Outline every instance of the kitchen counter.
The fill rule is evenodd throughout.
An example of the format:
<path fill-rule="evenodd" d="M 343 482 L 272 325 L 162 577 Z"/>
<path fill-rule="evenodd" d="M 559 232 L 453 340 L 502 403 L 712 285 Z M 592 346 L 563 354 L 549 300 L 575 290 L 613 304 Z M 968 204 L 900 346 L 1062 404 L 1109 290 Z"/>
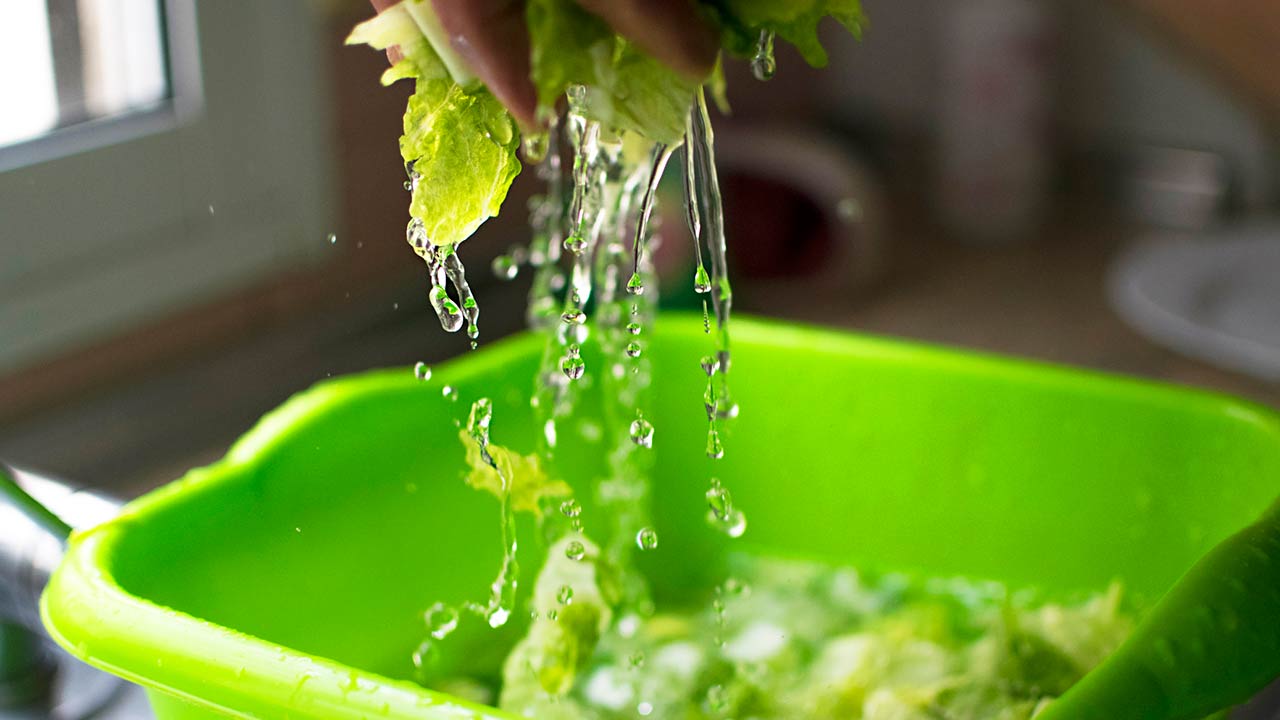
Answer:
<path fill-rule="evenodd" d="M 1106 275 L 1111 261 L 1138 233 L 1111 223 L 1064 223 L 1034 241 L 998 247 L 975 246 L 941 239 L 936 231 L 920 227 L 897 231 L 890 273 L 876 286 L 846 298 L 807 298 L 803 305 L 768 303 L 774 314 L 791 319 L 1132 375 L 1225 392 L 1280 408 L 1280 386 L 1200 362 L 1153 343 L 1125 324 L 1110 306 L 1106 294 Z"/>

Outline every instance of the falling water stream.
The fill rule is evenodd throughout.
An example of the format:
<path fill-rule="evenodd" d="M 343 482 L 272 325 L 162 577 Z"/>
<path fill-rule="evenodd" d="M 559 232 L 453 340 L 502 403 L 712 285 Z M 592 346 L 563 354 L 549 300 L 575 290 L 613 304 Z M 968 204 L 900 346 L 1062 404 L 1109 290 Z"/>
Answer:
<path fill-rule="evenodd" d="M 619 574 L 620 615 L 635 621 L 653 611 L 647 583 L 632 563 L 632 553 L 658 549 L 660 538 L 649 522 L 648 455 L 661 431 L 645 413 L 651 369 L 645 346 L 656 319 L 658 284 L 652 258 L 658 242 L 656 209 L 660 183 L 674 153 L 682 151 L 686 216 L 694 244 L 694 289 L 702 299 L 705 329 L 712 337 L 712 353 L 700 362 L 708 383 L 702 400 L 708 417 L 707 456 L 723 458 L 722 423 L 738 414 L 729 392 L 731 300 L 722 204 L 715 164 L 714 140 L 704 94 L 700 89 L 692 101 L 682 142 L 652 145 L 645 160 L 630 161 L 622 140 L 586 118 L 583 88 L 570 88 L 567 113 L 524 145 L 525 160 L 535 161 L 546 191 L 529 202 L 531 242 L 494 260 L 495 275 L 508 280 L 518 276 L 522 261 L 533 269 L 527 312 L 529 327 L 544 334 L 545 344 L 530 404 L 538 427 L 536 456 L 550 461 L 561 441 L 560 425 L 572 415 L 589 378 L 602 397 L 603 444 L 607 453 L 607 472 L 592 488 L 600 529 L 599 557 Z M 516 609 L 518 566 L 511 483 L 489 451 L 494 405 L 485 397 L 472 405 L 466 428 L 484 463 L 500 476 L 502 562 L 487 601 L 466 603 L 460 608 L 484 618 L 492 628 L 506 624 Z M 455 332 L 464 327 L 474 343 L 479 334 L 479 309 L 455 247 L 434 247 L 426 237 L 420 220 L 409 224 L 407 239 L 428 266 L 431 280 L 430 300 L 445 330 Z M 584 533 L 581 503 L 569 498 L 540 523 L 548 545 L 568 536 L 562 551 L 570 561 L 585 561 L 592 543 Z M 428 634 L 413 659 L 425 675 L 432 650 L 459 625 L 459 609 L 437 603 L 424 614 Z M 718 480 L 712 479 L 707 494 L 709 524 L 733 538 L 742 535 L 747 521 Z M 589 339 L 598 350 L 598 367 L 589 366 L 584 351 Z M 574 587 L 561 588 L 562 605 L 572 602 Z M 419 181 L 410 165 L 410 189 Z M 573 159 L 566 174 L 563 161 L 566 153 Z"/>

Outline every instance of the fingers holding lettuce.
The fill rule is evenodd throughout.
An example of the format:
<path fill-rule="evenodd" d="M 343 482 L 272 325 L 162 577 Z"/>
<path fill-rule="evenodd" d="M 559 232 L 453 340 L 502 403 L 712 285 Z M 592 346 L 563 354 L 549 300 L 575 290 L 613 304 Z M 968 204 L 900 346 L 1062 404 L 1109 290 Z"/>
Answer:
<path fill-rule="evenodd" d="M 531 76 L 530 41 L 527 20 L 529 9 L 525 0 L 416 0 L 430 3 L 451 49 L 526 128 L 538 125 L 538 94 Z M 720 46 L 719 35 L 692 0 L 580 0 L 579 4 L 619 34 L 669 67 L 691 79 L 701 80 L 711 72 Z M 396 4 L 398 0 L 370 0 L 379 13 Z M 392 62 L 399 60 L 399 52 L 391 50 Z"/>

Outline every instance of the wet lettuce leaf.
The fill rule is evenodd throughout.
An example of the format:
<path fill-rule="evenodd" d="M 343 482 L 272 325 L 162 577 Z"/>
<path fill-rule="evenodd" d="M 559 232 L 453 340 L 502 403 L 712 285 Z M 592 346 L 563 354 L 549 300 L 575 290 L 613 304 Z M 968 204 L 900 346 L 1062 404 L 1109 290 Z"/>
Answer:
<path fill-rule="evenodd" d="M 437 246 L 450 247 L 468 238 L 485 220 L 497 215 L 511 184 L 522 168 L 516 154 L 520 138 L 515 122 L 499 101 L 481 85 L 466 87 L 455 82 L 446 67 L 402 4 L 396 6 L 355 27 L 346 42 L 367 44 L 379 50 L 397 46 L 404 57 L 381 76 L 384 85 L 402 79 L 413 79 L 417 87 L 407 103 L 400 146 L 402 158 L 416 176 L 410 206 L 410 216 L 422 221 L 427 240 Z"/>
<path fill-rule="evenodd" d="M 859 0 L 709 0 L 709 10 L 722 28 L 722 42 L 726 49 L 735 55 L 748 56 L 754 53 L 761 31 L 775 32 L 777 38 L 793 44 L 809 64 L 815 67 L 824 67 L 828 61 L 828 56 L 818 37 L 818 27 L 823 18 L 831 17 L 845 27 L 852 34 L 860 37 L 866 20 Z"/>
<path fill-rule="evenodd" d="M 531 73 L 543 114 L 554 112 L 554 107 L 570 85 L 596 85 L 599 77 L 597 69 L 611 62 L 616 42 L 615 35 L 603 21 L 586 11 L 574 0 L 529 0 L 526 11 L 531 47 Z"/>
<path fill-rule="evenodd" d="M 422 221 L 427 239 L 436 246 L 453 246 L 469 237 L 485 220 L 497 215 L 513 181 L 522 168 L 516 154 L 519 138 L 515 122 L 500 103 L 487 89 L 468 90 L 448 79 L 426 79 L 419 77 L 414 95 L 409 99 L 404 118 L 404 133 L 400 141 L 401 155 L 416 176 L 410 206 L 410 215 Z"/>
<path fill-rule="evenodd" d="M 469 237 L 485 220 L 497 214 L 521 166 L 516 154 L 520 134 L 512 118 L 488 91 L 463 75 L 463 66 L 451 49 L 429 41 L 440 35 L 428 2 L 411 5 L 402 3 L 357 26 L 346 42 L 370 45 L 377 49 L 399 47 L 405 58 L 382 75 L 384 84 L 410 78 L 418 84 L 405 112 L 405 131 L 400 144 L 403 157 L 421 177 L 414 188 L 410 211 L 423 225 L 429 242 L 448 248 Z M 586 87 L 583 109 L 589 119 L 600 123 L 607 136 L 637 135 L 651 142 L 675 143 L 682 137 L 685 117 L 700 83 L 709 82 L 718 101 L 723 99 L 723 77 L 717 72 L 704 79 L 688 79 L 662 65 L 616 34 L 602 21 L 581 8 L 575 0 L 529 0 L 526 13 L 531 43 L 531 73 L 543 117 L 547 117 L 570 86 Z M 763 30 L 795 45 L 808 62 L 819 67 L 828 61 L 817 35 L 818 22 L 829 15 L 857 35 L 865 23 L 859 0 L 702 0 L 701 6 L 709 20 L 721 26 L 724 49 L 739 56 L 751 56 Z"/>

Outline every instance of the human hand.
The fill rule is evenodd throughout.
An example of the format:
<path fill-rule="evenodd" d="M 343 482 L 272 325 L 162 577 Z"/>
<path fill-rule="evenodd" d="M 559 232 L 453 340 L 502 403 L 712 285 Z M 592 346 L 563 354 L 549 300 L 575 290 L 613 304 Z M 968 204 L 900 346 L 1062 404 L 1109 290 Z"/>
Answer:
<path fill-rule="evenodd" d="M 536 127 L 537 96 L 530 78 L 530 56 L 523 0 L 431 0 L 440 23 L 451 38 L 452 47 L 470 66 L 472 70 L 525 127 Z M 693 0 L 576 0 L 586 9 L 606 21 L 614 30 L 677 71 L 692 77 L 703 78 L 713 66 L 719 45 L 715 32 L 697 12 Z M 398 0 L 370 0 L 379 12 L 395 4 Z"/>

